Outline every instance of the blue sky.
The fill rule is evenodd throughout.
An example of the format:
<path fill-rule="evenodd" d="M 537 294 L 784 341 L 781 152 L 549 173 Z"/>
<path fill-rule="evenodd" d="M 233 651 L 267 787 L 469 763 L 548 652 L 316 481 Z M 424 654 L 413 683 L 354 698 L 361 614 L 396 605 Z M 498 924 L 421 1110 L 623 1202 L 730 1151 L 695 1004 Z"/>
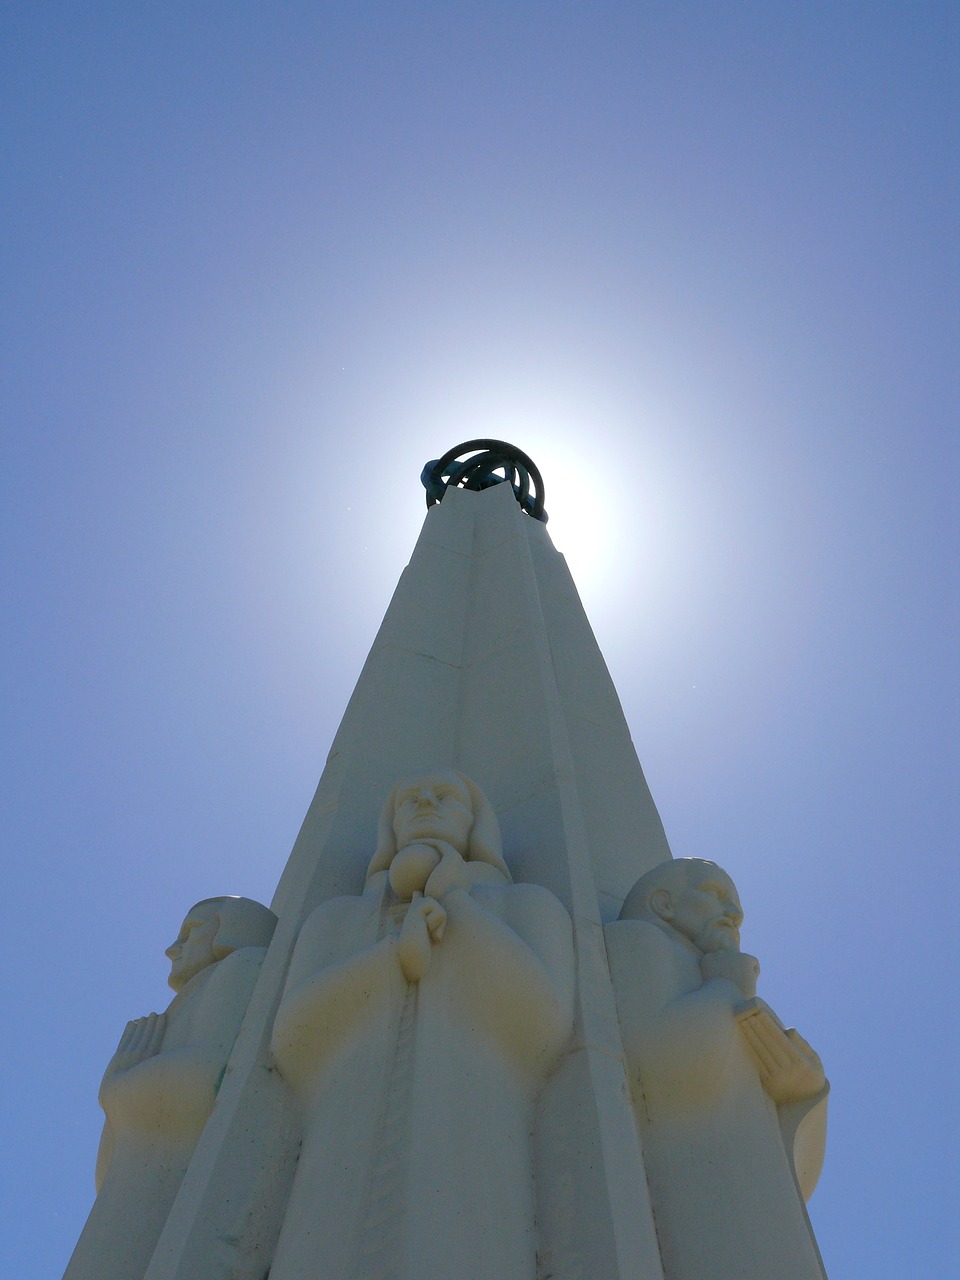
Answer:
<path fill-rule="evenodd" d="M 91 1203 L 99 1076 L 127 1019 L 166 1003 L 164 949 L 194 900 L 227 891 L 270 900 L 362 661 L 422 522 L 421 465 L 463 438 L 500 435 L 528 451 L 544 473 L 554 543 L 567 555 L 617 686 L 674 852 L 716 858 L 736 878 L 746 910 L 743 945 L 762 959 L 762 994 L 820 1050 L 834 1086 L 826 1167 L 810 1208 L 831 1280 L 946 1275 L 951 1253 L 947 1185 L 956 1181 L 955 1026 L 957 680 L 957 16 L 946 3 L 398 3 L 6 4 L 0 20 L 3 173 L 2 581 L 3 795 L 9 901 L 2 1274 L 29 1280 L 61 1273 Z"/>

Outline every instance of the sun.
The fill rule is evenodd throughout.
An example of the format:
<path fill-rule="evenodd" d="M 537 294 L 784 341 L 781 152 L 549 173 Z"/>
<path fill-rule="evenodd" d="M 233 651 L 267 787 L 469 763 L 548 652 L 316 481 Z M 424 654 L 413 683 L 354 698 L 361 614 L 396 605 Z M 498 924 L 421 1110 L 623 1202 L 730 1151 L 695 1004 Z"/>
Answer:
<path fill-rule="evenodd" d="M 604 501 L 603 493 L 594 488 L 595 479 L 581 461 L 562 448 L 548 449 L 549 456 L 538 464 L 544 472 L 546 507 L 549 516 L 548 531 L 555 548 L 563 554 L 579 589 L 586 594 L 601 593 L 615 576 L 616 552 L 619 520 L 614 505 Z"/>

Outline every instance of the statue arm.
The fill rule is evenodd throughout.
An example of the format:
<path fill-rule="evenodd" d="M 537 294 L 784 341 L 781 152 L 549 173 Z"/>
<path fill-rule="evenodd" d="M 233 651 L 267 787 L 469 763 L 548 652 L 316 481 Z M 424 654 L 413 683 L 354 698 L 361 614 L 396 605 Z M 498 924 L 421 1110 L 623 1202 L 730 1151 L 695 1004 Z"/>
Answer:
<path fill-rule="evenodd" d="M 286 986 L 274 1023 L 271 1047 L 287 1082 L 295 1083 L 303 1071 L 312 1075 L 326 1056 L 340 1045 L 353 1027 L 364 1019 L 374 998 L 391 982 L 404 984 L 398 961 L 396 937 L 388 936 L 369 945 L 357 947 L 358 935 L 362 929 L 362 908 L 360 899 L 339 899 L 322 905 L 307 919 L 298 938 Z"/>
<path fill-rule="evenodd" d="M 191 1032 L 178 1043 L 176 1021 L 186 1010 L 182 1007 L 129 1024 L 101 1084 L 100 1098 L 112 1136 L 108 1143 L 110 1153 L 121 1135 L 137 1133 L 152 1140 L 159 1135 L 174 1142 L 194 1143 L 209 1115 L 265 953 L 263 949 L 253 948 L 235 952 L 212 966 L 189 1024 Z M 106 1152 L 97 1161 L 105 1176 L 110 1157 Z"/>
<path fill-rule="evenodd" d="M 794 1028 L 785 1028 L 771 1008 L 763 1000 L 753 999 L 742 1003 L 735 1011 L 740 1033 L 757 1070 L 762 1087 L 776 1105 L 781 1132 L 799 1190 L 805 1201 L 809 1199 L 821 1173 L 825 1149 L 828 1086 L 820 1057 Z"/>
<path fill-rule="evenodd" d="M 138 1105 L 146 1082 L 157 1073 L 142 1069 L 152 1065 L 161 1048 L 166 1029 L 166 1014 L 152 1013 L 127 1023 L 116 1050 L 104 1073 L 99 1092 L 99 1100 L 106 1116 L 106 1127 L 110 1129 L 109 1153 L 98 1154 L 98 1168 L 108 1166 L 114 1143 L 114 1130 L 121 1132 L 138 1124 Z"/>
<path fill-rule="evenodd" d="M 735 1011 L 744 999 L 754 996 L 760 963 L 752 956 L 733 949 L 705 954 L 699 960 L 700 985 L 674 996 L 661 1008 L 658 1035 L 664 1053 L 670 1055 L 678 1084 L 685 1072 L 692 1081 L 701 1077 L 705 1071 L 715 1080 L 737 1053 Z"/>
<path fill-rule="evenodd" d="M 820 1057 L 794 1028 L 785 1028 L 773 1011 L 764 1001 L 754 998 L 741 1003 L 735 1011 L 740 1031 L 759 1075 L 764 1090 L 778 1105 L 802 1101 L 818 1094 L 825 1086 L 825 1075 Z"/>
<path fill-rule="evenodd" d="M 782 1136 L 800 1193 L 805 1201 L 809 1200 L 817 1184 L 824 1162 L 827 1125 L 827 1107 L 829 1084 L 825 1081 L 822 1089 L 814 1097 L 778 1105 L 777 1112 Z"/>
<path fill-rule="evenodd" d="M 665 1045 L 669 1043 L 671 1055 L 678 1058 L 695 1057 L 703 1053 L 705 1046 L 714 1043 L 731 1030 L 733 1010 L 741 994 L 726 979 L 712 978 L 706 980 L 696 989 L 677 996 L 665 1003 L 656 1013 Z"/>
<path fill-rule="evenodd" d="M 210 1056 L 191 1045 L 155 1055 L 114 1079 L 109 1089 L 101 1091 L 101 1102 L 109 1124 L 116 1137 L 137 1134 L 152 1140 L 160 1136 L 175 1142 L 195 1141 L 212 1109 L 225 1060 L 211 1060 Z"/>
<path fill-rule="evenodd" d="M 569 915 L 553 894 L 540 886 L 524 884 L 471 893 L 460 887 L 451 890 L 444 900 L 465 957 L 467 970 L 480 976 L 480 994 L 497 1009 L 497 1022 L 521 1058 L 529 1058 L 532 1065 L 559 1052 L 571 1032 L 574 1004 L 574 968 L 572 927 Z"/>
<path fill-rule="evenodd" d="M 627 1059 L 651 1079 L 656 1078 L 678 1098 L 692 1091 L 698 1092 L 718 1086 L 739 1047 L 734 1011 L 744 998 L 743 984 L 750 990 L 751 969 L 754 982 L 758 967 L 754 958 L 734 953 L 718 964 L 730 973 L 703 971 L 696 954 L 681 947 L 652 924 L 625 919 L 607 926 L 605 930 Z"/>
<path fill-rule="evenodd" d="M 105 1118 L 97 1154 L 95 1169 L 95 1190 L 98 1195 L 104 1182 L 112 1160 L 115 1143 L 113 1131 L 109 1119 Z"/>

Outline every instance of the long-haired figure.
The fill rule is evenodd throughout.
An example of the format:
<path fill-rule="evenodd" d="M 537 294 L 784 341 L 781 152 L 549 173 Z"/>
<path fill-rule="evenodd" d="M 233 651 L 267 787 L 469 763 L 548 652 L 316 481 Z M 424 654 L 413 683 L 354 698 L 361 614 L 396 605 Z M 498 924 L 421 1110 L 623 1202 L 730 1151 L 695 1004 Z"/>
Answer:
<path fill-rule="evenodd" d="M 394 788 L 385 804 L 363 896 L 334 899 L 315 909 L 301 931 L 273 1034 L 275 1059 L 302 1108 L 304 1144 L 270 1280 L 358 1280 L 387 1275 L 405 1280 L 534 1280 L 536 1251 L 530 1145 L 534 1097 L 570 1035 L 573 1013 L 573 959 L 571 920 L 558 900 L 541 886 L 513 883 L 501 853 L 498 823 L 482 791 L 462 775 L 448 770 L 406 779 Z"/>

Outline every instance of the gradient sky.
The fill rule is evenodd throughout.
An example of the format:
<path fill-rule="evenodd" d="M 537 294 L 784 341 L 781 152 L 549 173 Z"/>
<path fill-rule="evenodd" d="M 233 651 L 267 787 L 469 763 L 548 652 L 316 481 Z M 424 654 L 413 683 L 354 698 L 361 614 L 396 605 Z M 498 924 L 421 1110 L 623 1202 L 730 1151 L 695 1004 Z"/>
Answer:
<path fill-rule="evenodd" d="M 100 1076 L 126 1020 L 167 1003 L 165 948 L 194 900 L 228 891 L 270 900 L 364 657 L 423 520 L 422 463 L 474 434 L 514 440 L 542 469 L 554 542 L 567 556 L 614 679 L 675 854 L 714 857 L 736 878 L 746 910 L 743 944 L 762 960 L 761 993 L 821 1051 L 833 1086 L 826 1168 L 810 1209 L 831 1280 L 946 1276 L 957 1259 L 946 1207 L 956 1184 L 957 709 L 958 569 L 957 9 L 948 3 L 362 3 L 14 3 L 0 12 L 3 175 L 2 582 L 3 788 L 8 915 L 0 1274 L 22 1280 L 60 1275 L 91 1205 Z"/>

